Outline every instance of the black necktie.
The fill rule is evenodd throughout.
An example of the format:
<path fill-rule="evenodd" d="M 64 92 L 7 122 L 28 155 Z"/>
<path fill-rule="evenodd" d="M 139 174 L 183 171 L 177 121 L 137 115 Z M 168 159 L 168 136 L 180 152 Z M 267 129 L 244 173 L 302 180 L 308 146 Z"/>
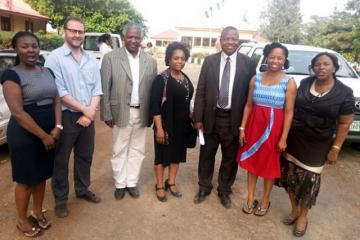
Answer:
<path fill-rule="evenodd" d="M 226 63 L 224 68 L 221 80 L 221 84 L 219 94 L 218 104 L 220 108 L 226 108 L 228 105 L 229 86 L 230 78 L 230 57 L 227 57 L 226 59 Z"/>

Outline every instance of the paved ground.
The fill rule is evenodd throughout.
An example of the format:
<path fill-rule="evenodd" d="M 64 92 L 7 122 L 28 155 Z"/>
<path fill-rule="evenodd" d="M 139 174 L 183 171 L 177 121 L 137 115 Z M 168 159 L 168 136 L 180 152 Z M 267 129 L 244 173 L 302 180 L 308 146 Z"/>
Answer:
<path fill-rule="evenodd" d="M 92 170 L 92 184 L 91 189 L 102 197 L 102 203 L 95 205 L 76 198 L 71 186 L 69 200 L 70 215 L 64 219 L 55 218 L 53 209 L 54 205 L 49 183 L 47 187 L 44 207 L 49 208 L 48 217 L 53 221 L 53 226 L 40 239 L 62 240 L 75 239 L 150 239 L 198 240 L 213 239 L 292 239 L 292 228 L 282 225 L 281 220 L 288 212 L 290 208 L 286 194 L 283 190 L 275 187 L 272 196 L 271 210 L 266 217 L 247 216 L 240 211 L 246 197 L 246 174 L 244 170 L 239 170 L 232 197 L 233 204 L 231 209 L 226 209 L 221 206 L 214 191 L 205 202 L 199 205 L 193 204 L 193 197 L 197 190 L 197 168 L 199 149 L 193 149 L 188 152 L 188 162 L 181 165 L 177 183 L 184 196 L 178 199 L 168 195 L 169 201 L 163 204 L 156 199 L 154 191 L 155 180 L 153 173 L 153 154 L 152 131 L 148 132 L 147 156 L 144 162 L 139 187 L 141 194 L 139 199 L 131 199 L 128 194 L 122 201 L 116 201 L 113 196 L 114 189 L 109 159 L 111 154 L 111 133 L 104 123 L 97 121 L 96 132 L 96 147 Z M 317 205 L 310 211 L 308 232 L 302 239 L 341 239 L 354 240 L 360 238 L 360 200 L 360 152 L 345 146 L 337 165 L 326 167 L 323 173 L 321 189 Z M 25 239 L 15 227 L 16 217 L 14 198 L 14 184 L 11 180 L 11 170 L 6 146 L 0 148 L 0 204 L 0 239 Z M 188 64 L 185 70 L 195 82 L 199 72 L 199 66 Z M 262 181 L 259 182 L 258 196 L 262 188 Z M 217 178 L 216 173 L 213 182 L 216 187 Z"/>

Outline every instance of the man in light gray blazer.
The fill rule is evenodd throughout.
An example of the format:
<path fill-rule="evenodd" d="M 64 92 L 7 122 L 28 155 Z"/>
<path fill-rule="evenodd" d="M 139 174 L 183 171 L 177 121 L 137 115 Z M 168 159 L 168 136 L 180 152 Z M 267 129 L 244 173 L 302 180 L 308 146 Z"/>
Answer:
<path fill-rule="evenodd" d="M 113 148 L 111 162 L 116 189 L 114 194 L 116 199 L 119 200 L 123 198 L 127 189 L 131 197 L 135 198 L 139 198 L 139 192 L 137 186 L 141 167 L 145 154 L 146 127 L 151 125 L 149 114 L 150 91 L 153 80 L 157 74 L 157 65 L 156 60 L 139 48 L 143 37 L 143 32 L 140 25 L 133 23 L 129 23 L 125 25 L 123 32 L 125 47 L 114 50 L 104 56 L 101 68 L 101 75 L 103 92 L 103 96 L 100 103 L 101 109 L 101 118 L 112 130 Z"/>

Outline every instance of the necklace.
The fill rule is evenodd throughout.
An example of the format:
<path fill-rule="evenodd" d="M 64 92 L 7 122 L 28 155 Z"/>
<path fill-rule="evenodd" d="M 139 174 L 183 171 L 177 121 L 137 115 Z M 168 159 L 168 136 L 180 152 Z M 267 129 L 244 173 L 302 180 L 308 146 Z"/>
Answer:
<path fill-rule="evenodd" d="M 325 83 L 323 82 L 319 84 L 319 80 L 317 79 L 316 78 L 312 85 L 314 86 L 314 91 L 315 91 L 322 96 L 328 93 L 333 87 L 335 83 L 335 81 L 330 81 L 329 83 Z"/>
<path fill-rule="evenodd" d="M 184 79 L 184 77 L 182 73 L 180 71 L 180 74 L 176 76 L 174 75 L 171 76 L 178 81 L 183 81 Z"/>

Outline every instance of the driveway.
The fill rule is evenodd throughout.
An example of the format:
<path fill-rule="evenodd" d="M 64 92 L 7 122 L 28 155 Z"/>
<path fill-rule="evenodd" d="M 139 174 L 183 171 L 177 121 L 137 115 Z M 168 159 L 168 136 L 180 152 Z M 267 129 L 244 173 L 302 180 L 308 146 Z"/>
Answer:
<path fill-rule="evenodd" d="M 177 199 L 168 194 L 168 201 L 164 203 L 159 202 L 155 196 L 155 180 L 153 172 L 153 149 L 152 130 L 148 130 L 146 155 L 139 184 L 140 198 L 134 200 L 127 194 L 123 200 L 117 201 L 113 197 L 114 188 L 110 163 L 111 149 L 111 131 L 104 123 L 96 120 L 96 145 L 92 171 L 92 182 L 91 189 L 102 197 L 102 202 L 98 204 L 91 204 L 75 197 L 73 186 L 72 174 L 70 174 L 70 190 L 69 201 L 70 215 L 66 218 L 61 219 L 56 217 L 53 210 L 54 204 L 49 182 L 47 186 L 44 206 L 49 210 L 47 216 L 53 221 L 53 226 L 42 235 L 40 239 L 58 240 L 99 239 L 109 239 L 136 240 L 143 239 L 200 240 L 219 239 L 223 240 L 246 239 L 275 239 L 296 239 L 292 235 L 292 228 L 282 224 L 281 219 L 290 211 L 290 205 L 285 190 L 274 187 L 271 199 L 271 209 L 265 217 L 259 217 L 243 214 L 241 208 L 246 199 L 246 172 L 240 168 L 233 189 L 231 209 L 226 209 L 220 204 L 215 190 L 203 203 L 196 205 L 192 202 L 197 189 L 197 170 L 199 147 L 189 150 L 187 163 L 181 165 L 177 181 L 177 185 L 183 194 L 183 198 Z M 317 205 L 309 212 L 309 225 L 306 235 L 301 239 L 336 239 L 359 240 L 360 232 L 360 152 L 352 149 L 347 144 L 341 153 L 338 163 L 334 166 L 326 166 L 322 175 L 322 183 Z M 14 199 L 14 184 L 11 179 L 11 169 L 8 152 L 6 146 L 0 148 L 0 239 L 25 239 L 15 226 L 16 222 L 16 215 Z M 195 83 L 200 69 L 199 65 L 187 64 L 185 71 Z M 217 185 L 217 172 L 221 155 L 219 150 L 216 163 L 216 169 L 213 181 L 215 188 Z M 262 190 L 262 179 L 259 183 L 258 190 Z M 164 68 L 163 64 L 160 69 Z"/>

